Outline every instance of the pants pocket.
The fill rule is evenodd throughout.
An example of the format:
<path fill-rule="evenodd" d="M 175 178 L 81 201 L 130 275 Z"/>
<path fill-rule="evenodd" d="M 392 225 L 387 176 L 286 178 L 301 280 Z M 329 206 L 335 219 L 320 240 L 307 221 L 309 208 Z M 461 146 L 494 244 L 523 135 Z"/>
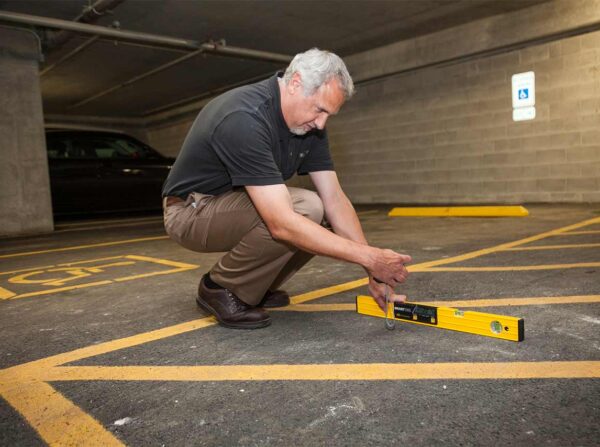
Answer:
<path fill-rule="evenodd" d="M 188 197 L 185 203 L 173 205 L 165 209 L 164 214 L 164 219 L 165 229 L 170 238 L 185 248 L 195 251 L 201 252 L 206 250 L 208 231 L 210 223 L 210 217 L 206 217 L 202 216 L 202 211 L 208 201 L 212 196 L 194 193 Z"/>

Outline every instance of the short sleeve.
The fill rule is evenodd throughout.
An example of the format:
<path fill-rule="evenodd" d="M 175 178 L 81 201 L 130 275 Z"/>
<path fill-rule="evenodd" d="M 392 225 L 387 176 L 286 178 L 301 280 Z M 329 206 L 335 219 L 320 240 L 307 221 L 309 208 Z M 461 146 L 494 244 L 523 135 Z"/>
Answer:
<path fill-rule="evenodd" d="M 305 175 L 311 172 L 334 170 L 334 165 L 330 155 L 327 132 L 325 129 L 311 136 L 312 140 L 310 150 L 296 171 L 300 175 Z"/>
<path fill-rule="evenodd" d="M 245 111 L 238 111 L 229 115 L 219 124 L 212 137 L 212 145 L 218 158 L 222 162 L 231 178 L 232 186 L 243 186 L 280 184 L 284 183 L 281 173 L 273 158 L 272 146 L 273 144 L 268 126 L 255 116 Z"/>

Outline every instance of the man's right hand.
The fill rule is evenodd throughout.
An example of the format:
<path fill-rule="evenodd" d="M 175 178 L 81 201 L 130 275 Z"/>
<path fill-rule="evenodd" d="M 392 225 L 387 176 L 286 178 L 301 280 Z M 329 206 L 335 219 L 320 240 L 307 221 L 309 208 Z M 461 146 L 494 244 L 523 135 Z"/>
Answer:
<path fill-rule="evenodd" d="M 388 249 L 373 248 L 372 261 L 366 267 L 370 275 L 377 280 L 389 285 L 393 289 L 399 284 L 404 282 L 407 278 L 409 274 L 404 264 L 411 262 L 412 258 L 408 255 L 398 253 Z"/>

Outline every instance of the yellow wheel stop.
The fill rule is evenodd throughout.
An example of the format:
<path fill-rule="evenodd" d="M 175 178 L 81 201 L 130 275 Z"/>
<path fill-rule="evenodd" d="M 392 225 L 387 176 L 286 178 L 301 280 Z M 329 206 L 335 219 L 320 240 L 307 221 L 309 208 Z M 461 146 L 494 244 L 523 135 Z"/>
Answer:
<path fill-rule="evenodd" d="M 458 206 L 456 207 L 401 207 L 393 208 L 388 214 L 389 217 L 524 217 L 529 215 L 528 210 L 522 206 Z"/>

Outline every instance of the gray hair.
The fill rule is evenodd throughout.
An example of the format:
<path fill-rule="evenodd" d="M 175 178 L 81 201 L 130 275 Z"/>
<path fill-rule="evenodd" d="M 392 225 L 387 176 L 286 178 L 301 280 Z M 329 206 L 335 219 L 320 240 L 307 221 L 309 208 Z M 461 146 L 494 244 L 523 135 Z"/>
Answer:
<path fill-rule="evenodd" d="M 297 54 L 285 71 L 283 78 L 285 85 L 289 83 L 294 73 L 299 73 L 302 79 L 305 96 L 310 96 L 315 93 L 317 89 L 333 78 L 337 79 L 344 95 L 345 99 L 351 98 L 354 93 L 354 87 L 352 79 L 344 63 L 340 57 L 333 53 L 313 48 L 305 52 Z"/>

